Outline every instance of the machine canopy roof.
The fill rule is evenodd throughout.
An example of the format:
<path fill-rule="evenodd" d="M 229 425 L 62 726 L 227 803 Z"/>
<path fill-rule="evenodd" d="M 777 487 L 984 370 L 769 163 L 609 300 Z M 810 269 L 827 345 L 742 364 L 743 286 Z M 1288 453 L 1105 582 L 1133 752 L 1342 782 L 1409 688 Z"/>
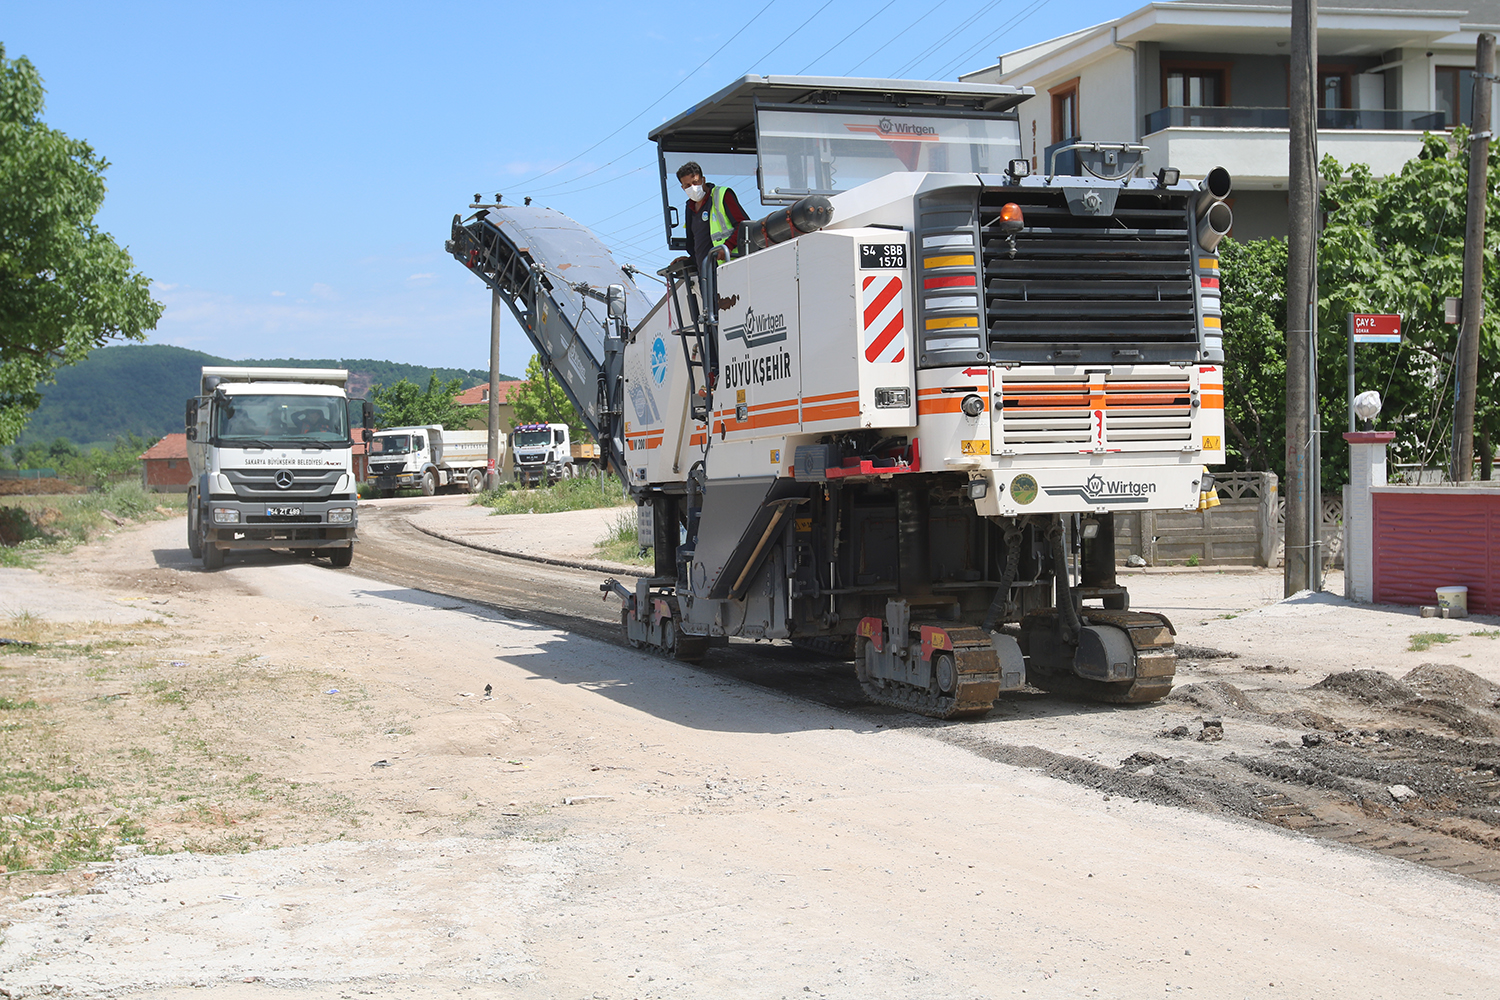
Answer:
<path fill-rule="evenodd" d="M 663 149 L 692 152 L 755 152 L 755 112 L 758 105 L 826 107 L 877 113 L 883 110 L 917 110 L 948 114 L 965 111 L 984 116 L 997 116 L 1011 110 L 1035 93 L 1033 88 L 993 84 L 835 77 L 747 75 L 653 130 L 648 137 Z"/>

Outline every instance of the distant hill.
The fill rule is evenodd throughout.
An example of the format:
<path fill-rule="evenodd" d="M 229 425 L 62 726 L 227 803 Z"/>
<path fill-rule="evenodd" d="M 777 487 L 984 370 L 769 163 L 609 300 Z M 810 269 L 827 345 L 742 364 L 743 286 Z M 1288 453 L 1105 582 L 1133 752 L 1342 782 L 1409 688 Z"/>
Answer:
<path fill-rule="evenodd" d="M 95 349 L 83 363 L 59 370 L 56 385 L 43 387 L 43 402 L 17 443 L 48 443 L 61 436 L 81 447 L 109 442 L 128 432 L 153 439 L 182 429 L 184 401 L 197 392 L 201 366 L 214 365 L 348 368 L 352 396 L 367 396 L 372 385 L 390 385 L 404 378 L 425 387 L 434 370 L 441 380 L 461 379 L 463 389 L 488 381 L 488 370 L 437 369 L 372 359 L 291 359 L 231 360 L 168 345 L 121 345 Z"/>

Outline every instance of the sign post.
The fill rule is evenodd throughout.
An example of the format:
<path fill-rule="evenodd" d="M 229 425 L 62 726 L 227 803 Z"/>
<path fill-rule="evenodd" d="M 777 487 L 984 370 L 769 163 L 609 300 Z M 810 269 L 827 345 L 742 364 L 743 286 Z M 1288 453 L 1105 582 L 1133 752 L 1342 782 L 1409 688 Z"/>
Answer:
<path fill-rule="evenodd" d="M 1397 315 L 1375 314 L 1348 314 L 1348 431 L 1356 431 L 1356 421 L 1353 404 L 1355 393 L 1355 344 L 1360 343 L 1401 343 L 1401 317 Z"/>

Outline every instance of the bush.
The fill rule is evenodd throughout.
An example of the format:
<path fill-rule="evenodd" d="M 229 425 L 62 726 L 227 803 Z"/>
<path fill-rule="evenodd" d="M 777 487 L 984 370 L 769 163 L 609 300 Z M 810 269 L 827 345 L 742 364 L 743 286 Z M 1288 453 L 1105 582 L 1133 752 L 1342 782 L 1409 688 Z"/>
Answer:
<path fill-rule="evenodd" d="M 623 506 L 631 503 L 619 479 L 612 475 L 606 474 L 596 479 L 584 477 L 565 480 L 548 487 L 530 489 L 508 486 L 496 491 L 480 493 L 472 502 L 492 508 L 495 514 L 547 513 Z"/>

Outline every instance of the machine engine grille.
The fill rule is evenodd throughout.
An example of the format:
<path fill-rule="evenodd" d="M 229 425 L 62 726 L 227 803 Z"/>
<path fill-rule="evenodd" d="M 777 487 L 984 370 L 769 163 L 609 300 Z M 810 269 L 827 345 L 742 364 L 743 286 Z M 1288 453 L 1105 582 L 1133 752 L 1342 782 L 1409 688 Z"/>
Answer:
<path fill-rule="evenodd" d="M 1190 374 L 1179 370 L 1137 372 L 1126 369 L 1113 371 L 1108 378 L 1092 382 L 1074 375 L 1026 372 L 1005 375 L 1002 387 L 1001 434 L 1006 445 L 1038 445 L 1090 447 L 1094 441 L 1096 413 L 1104 411 L 1104 436 L 1111 448 L 1121 450 L 1185 443 L 1191 441 L 1193 412 Z"/>
<path fill-rule="evenodd" d="M 1194 296 L 1193 247 L 1186 199 L 1181 194 L 1121 190 L 1112 215 L 1073 215 L 1062 191 L 1036 188 L 1009 188 L 984 192 L 979 205 L 985 314 L 991 354 L 997 360 L 1099 363 L 1144 363 L 1197 358 L 1199 338 Z M 1000 208 L 1008 201 L 1020 205 L 1026 224 L 1012 244 L 998 232 Z"/>

